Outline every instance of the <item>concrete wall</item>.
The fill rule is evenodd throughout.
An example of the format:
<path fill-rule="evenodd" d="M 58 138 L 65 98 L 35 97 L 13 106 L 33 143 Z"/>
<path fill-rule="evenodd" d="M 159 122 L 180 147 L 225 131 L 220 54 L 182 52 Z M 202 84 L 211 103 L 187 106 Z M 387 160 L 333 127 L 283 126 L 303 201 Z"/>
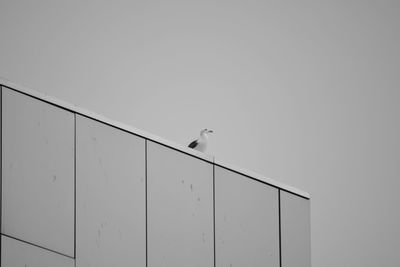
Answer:
<path fill-rule="evenodd" d="M 1 141 L 2 146 L 1 183 L 1 267 L 28 266 L 32 267 L 73 266 L 79 267 L 142 266 L 156 267 L 161 266 L 265 266 L 302 267 L 310 266 L 310 205 L 309 196 L 297 190 L 217 162 L 211 157 L 159 141 L 146 134 L 133 132 L 71 108 L 3 85 L 1 89 Z"/>

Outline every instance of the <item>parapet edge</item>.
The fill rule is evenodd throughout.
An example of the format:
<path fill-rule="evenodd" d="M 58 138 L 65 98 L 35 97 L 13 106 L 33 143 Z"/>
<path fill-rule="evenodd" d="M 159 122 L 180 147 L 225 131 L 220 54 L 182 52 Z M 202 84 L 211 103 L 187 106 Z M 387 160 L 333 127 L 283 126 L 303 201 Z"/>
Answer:
<path fill-rule="evenodd" d="M 310 199 L 310 194 L 306 192 L 296 188 L 277 181 L 271 178 L 269 178 L 255 172 L 242 168 L 238 167 L 215 158 L 214 163 L 215 165 L 226 169 L 237 173 L 258 181 L 269 185 L 299 196 L 308 199 Z"/>
<path fill-rule="evenodd" d="M 191 149 L 163 138 L 147 132 L 128 125 L 108 118 L 94 112 L 90 111 L 78 106 L 64 101 L 48 95 L 39 91 L 33 90 L 24 86 L 12 82 L 0 77 L 0 85 L 2 86 L 40 100 L 59 107 L 79 115 L 87 117 L 108 125 L 115 128 L 128 132 L 132 134 L 168 147 L 203 160 L 212 163 L 214 162 L 214 157 L 210 155 Z"/>
<path fill-rule="evenodd" d="M 116 128 L 130 133 L 132 134 L 168 147 L 178 151 L 200 159 L 216 165 L 217 166 L 242 174 L 250 178 L 300 196 L 305 198 L 310 199 L 310 194 L 308 193 L 293 187 L 282 183 L 249 170 L 244 169 L 216 159 L 211 155 L 200 152 L 147 132 L 114 120 L 108 118 L 96 113 L 48 95 L 39 91 L 33 90 L 0 77 L 0 86 L 10 89 L 35 98 L 77 114 L 87 117 Z"/>

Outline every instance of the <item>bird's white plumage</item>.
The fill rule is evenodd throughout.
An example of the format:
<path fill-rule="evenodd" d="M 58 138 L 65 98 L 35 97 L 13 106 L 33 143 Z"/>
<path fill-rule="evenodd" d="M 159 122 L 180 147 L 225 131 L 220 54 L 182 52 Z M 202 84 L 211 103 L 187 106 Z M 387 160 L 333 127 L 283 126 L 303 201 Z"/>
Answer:
<path fill-rule="evenodd" d="M 195 140 L 189 144 L 189 147 L 199 151 L 201 152 L 205 152 L 207 148 L 208 142 L 208 133 L 212 133 L 214 131 L 205 129 L 201 131 L 200 134 L 199 138 Z"/>

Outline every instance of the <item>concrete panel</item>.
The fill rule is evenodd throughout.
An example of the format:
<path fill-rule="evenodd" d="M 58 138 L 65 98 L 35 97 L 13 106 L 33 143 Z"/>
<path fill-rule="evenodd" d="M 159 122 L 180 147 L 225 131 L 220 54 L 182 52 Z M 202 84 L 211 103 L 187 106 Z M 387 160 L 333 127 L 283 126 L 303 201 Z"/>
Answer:
<path fill-rule="evenodd" d="M 8 267 L 56 267 L 74 267 L 74 259 L 49 251 L 8 237 L 3 236 L 1 237 L 2 249 L 1 266 Z"/>
<path fill-rule="evenodd" d="M 213 266 L 213 175 L 212 164 L 152 142 L 148 142 L 147 148 L 148 196 L 148 267 L 164 266 L 187 267 L 202 267 Z"/>
<path fill-rule="evenodd" d="M 242 266 L 263 267 L 268 266 L 275 267 L 279 267 L 279 221 L 278 190 L 272 187 L 220 167 L 215 167 L 215 206 L 216 250 L 216 267 Z"/>
<path fill-rule="evenodd" d="M 2 216 L 3 220 L 2 227 L 2 233 L 72 256 L 74 255 L 74 115 L 67 111 L 3 87 L 2 92 L 3 101 L 2 128 L 3 159 L 2 174 Z"/>
<path fill-rule="evenodd" d="M 310 217 L 310 200 L 303 198 L 287 192 L 281 191 L 280 195 L 281 207 L 281 231 L 282 267 L 311 267 L 311 240 Z"/>
<path fill-rule="evenodd" d="M 94 266 L 98 267 L 123 266 L 145 266 L 146 255 L 145 216 L 145 140 L 133 135 L 93 120 L 77 115 L 76 127 L 77 141 L 76 155 L 77 165 L 76 181 L 77 185 L 77 198 L 76 267 L 82 267 Z"/>

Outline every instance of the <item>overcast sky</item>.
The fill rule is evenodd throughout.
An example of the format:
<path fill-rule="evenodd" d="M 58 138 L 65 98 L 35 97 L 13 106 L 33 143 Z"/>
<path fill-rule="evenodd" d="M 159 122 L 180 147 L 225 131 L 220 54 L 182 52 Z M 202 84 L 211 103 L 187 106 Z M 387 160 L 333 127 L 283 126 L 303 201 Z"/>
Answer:
<path fill-rule="evenodd" d="M 221 160 L 248 169 L 309 192 L 312 198 L 312 266 L 336 267 L 341 266 L 400 266 L 400 193 L 400 12 L 400 1 L 204 1 L 38 1 L 0 0 L 0 76 L 7 79 L 181 144 L 188 144 L 202 127 L 215 130 L 208 151 Z"/>

